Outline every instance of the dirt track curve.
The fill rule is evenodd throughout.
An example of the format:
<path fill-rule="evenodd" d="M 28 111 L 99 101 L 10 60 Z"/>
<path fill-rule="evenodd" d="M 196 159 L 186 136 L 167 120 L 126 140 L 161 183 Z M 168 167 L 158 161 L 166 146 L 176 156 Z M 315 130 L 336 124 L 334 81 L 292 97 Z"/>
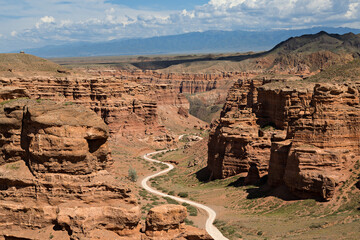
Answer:
<path fill-rule="evenodd" d="M 205 228 L 209 235 L 215 239 L 216 240 L 228 240 L 228 238 L 224 237 L 222 233 L 213 225 L 213 223 L 216 217 L 216 212 L 208 206 L 189 200 L 178 197 L 173 196 L 163 193 L 152 188 L 148 185 L 148 181 L 153 178 L 166 173 L 173 169 L 174 167 L 173 165 L 169 163 L 165 163 L 151 158 L 150 156 L 155 154 L 165 152 L 169 150 L 162 150 L 164 151 L 160 151 L 149 153 L 144 155 L 143 158 L 148 161 L 160 163 L 164 164 L 168 166 L 168 168 L 157 173 L 146 177 L 141 181 L 141 186 L 147 191 L 160 196 L 164 197 L 168 197 L 173 199 L 179 202 L 184 202 L 189 204 L 195 207 L 205 210 L 208 214 L 208 218 L 206 222 Z"/>

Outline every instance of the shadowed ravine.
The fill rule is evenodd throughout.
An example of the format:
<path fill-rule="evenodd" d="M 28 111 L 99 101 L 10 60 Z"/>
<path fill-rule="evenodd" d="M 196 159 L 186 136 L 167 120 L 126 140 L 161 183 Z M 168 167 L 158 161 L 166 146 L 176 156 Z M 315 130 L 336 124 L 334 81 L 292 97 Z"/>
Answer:
<path fill-rule="evenodd" d="M 151 193 L 164 197 L 168 197 L 175 200 L 179 202 L 186 203 L 198 208 L 205 210 L 208 214 L 208 218 L 206 222 L 205 228 L 209 235 L 215 239 L 216 240 L 228 240 L 227 238 L 223 236 L 221 232 L 213 225 L 213 223 L 216 217 L 216 212 L 212 209 L 202 204 L 189 200 L 178 197 L 173 196 L 163 193 L 152 188 L 148 185 L 148 181 L 153 178 L 166 173 L 175 168 L 174 167 L 173 165 L 169 163 L 165 163 L 157 160 L 152 159 L 150 156 L 156 154 L 168 151 L 169 150 L 161 150 L 163 151 L 159 151 L 146 154 L 143 157 L 145 160 L 153 162 L 160 163 L 164 164 L 168 166 L 168 168 L 155 174 L 145 177 L 141 182 L 141 186 L 146 190 Z"/>

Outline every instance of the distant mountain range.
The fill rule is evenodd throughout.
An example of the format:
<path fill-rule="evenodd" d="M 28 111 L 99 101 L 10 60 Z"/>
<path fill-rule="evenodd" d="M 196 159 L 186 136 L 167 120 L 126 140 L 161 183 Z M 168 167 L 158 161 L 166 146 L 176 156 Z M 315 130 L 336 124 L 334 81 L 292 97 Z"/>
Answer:
<path fill-rule="evenodd" d="M 64 45 L 49 46 L 33 49 L 25 49 L 25 52 L 34 55 L 47 58 L 64 57 L 108 56 L 125 55 L 149 55 L 199 53 L 239 52 L 258 51 L 263 51 L 271 49 L 277 44 L 289 38 L 306 34 L 314 34 L 323 31 L 336 34 L 343 34 L 351 32 L 355 34 L 360 34 L 360 29 L 316 27 L 316 28 L 293 30 L 277 30 L 257 32 L 258 31 L 216 31 L 196 32 L 177 35 L 146 38 L 116 40 L 96 43 L 82 42 L 71 43 Z"/>

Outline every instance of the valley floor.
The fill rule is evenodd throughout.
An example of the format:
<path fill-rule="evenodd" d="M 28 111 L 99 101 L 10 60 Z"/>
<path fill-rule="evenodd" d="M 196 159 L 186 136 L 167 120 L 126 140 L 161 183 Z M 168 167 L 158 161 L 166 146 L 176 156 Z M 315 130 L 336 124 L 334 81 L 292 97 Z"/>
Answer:
<path fill-rule="evenodd" d="M 293 199 L 286 193 L 286 189 L 278 189 L 270 192 L 262 182 L 257 186 L 242 186 L 242 176 L 236 176 L 227 179 L 208 182 L 201 181 L 203 176 L 206 156 L 206 142 L 199 142 L 192 145 L 192 147 L 156 156 L 158 160 L 166 161 L 170 160 L 180 162 L 168 175 L 158 177 L 152 181 L 152 186 L 164 192 L 176 195 L 187 195 L 187 198 L 203 203 L 215 209 L 218 215 L 215 225 L 230 239 L 358 239 L 360 231 L 360 191 L 355 188 L 355 178 L 341 189 L 333 200 L 329 202 L 317 202 L 311 199 L 305 200 Z"/>

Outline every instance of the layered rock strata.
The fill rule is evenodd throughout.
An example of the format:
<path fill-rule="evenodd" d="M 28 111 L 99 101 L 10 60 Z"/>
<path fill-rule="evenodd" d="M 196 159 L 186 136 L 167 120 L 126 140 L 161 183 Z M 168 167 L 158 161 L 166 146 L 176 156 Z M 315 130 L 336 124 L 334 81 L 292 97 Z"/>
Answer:
<path fill-rule="evenodd" d="M 83 105 L 95 111 L 105 122 L 109 127 L 111 136 L 118 136 L 133 137 L 137 139 L 144 139 L 144 141 L 153 142 L 159 139 L 164 142 L 171 144 L 173 139 L 158 119 L 158 106 L 168 105 L 189 109 L 189 103 L 183 95 L 174 90 L 172 85 L 166 84 L 139 84 L 134 81 L 125 80 L 120 77 L 77 77 L 73 76 L 64 78 L 46 77 L 20 78 L 4 78 L 0 80 L 0 86 L 5 89 L 11 86 L 28 92 L 30 97 L 39 101 L 46 100 L 53 100 L 59 102 L 63 102 L 68 105 L 77 104 Z"/>
<path fill-rule="evenodd" d="M 313 197 L 328 200 L 334 196 L 336 188 L 350 178 L 354 174 L 349 171 L 360 158 L 360 116 L 359 85 L 353 84 L 343 84 L 345 85 L 323 83 L 315 86 L 310 102 L 306 109 L 301 109 L 297 118 L 293 119 L 288 128 L 287 139 L 291 139 L 292 141 L 286 161 L 281 164 L 270 162 L 269 177 L 269 184 L 276 186 L 279 182 L 273 181 L 273 174 L 272 165 L 284 170 L 284 174 L 276 177 L 277 181 L 280 177 L 293 193 L 301 197 Z"/>
<path fill-rule="evenodd" d="M 270 134 L 265 131 L 260 131 L 257 121 L 257 117 L 253 110 L 257 102 L 258 94 L 257 88 L 269 81 L 262 79 L 257 79 L 255 80 L 239 80 L 230 90 L 228 95 L 226 104 L 224 105 L 220 120 L 213 125 L 209 138 L 208 149 L 208 166 L 211 170 L 213 179 L 224 178 L 241 173 L 247 173 L 251 165 L 257 166 L 259 173 L 259 177 L 266 173 L 270 156 L 270 146 L 271 148 Z"/>
<path fill-rule="evenodd" d="M 260 81 L 256 80 L 243 80 L 236 83 L 230 92 L 219 121 L 213 128 L 209 140 L 208 167 L 212 172 L 212 178 L 223 178 L 242 173 L 247 174 L 246 182 L 253 183 L 268 172 L 268 183 L 272 186 L 286 185 L 294 194 L 300 197 L 309 197 L 327 200 L 334 196 L 336 188 L 349 178 L 352 173 L 348 170 L 359 160 L 360 152 L 360 134 L 359 87 L 358 83 L 331 84 L 327 83 L 314 84 L 310 83 L 301 84 L 293 81 L 287 82 L 272 82 L 265 85 L 266 81 Z"/>
<path fill-rule="evenodd" d="M 187 93 L 191 94 L 204 92 L 216 89 L 221 89 L 230 84 L 230 85 L 239 78 L 248 77 L 250 73 L 242 72 L 227 72 L 207 74 L 175 73 L 164 73 L 157 71 L 148 70 L 144 71 L 131 71 L 119 70 L 105 71 L 93 70 L 90 74 L 102 76 L 109 75 L 119 77 L 127 80 L 136 81 L 140 83 L 159 84 L 169 84 L 173 86 L 177 93 Z"/>

